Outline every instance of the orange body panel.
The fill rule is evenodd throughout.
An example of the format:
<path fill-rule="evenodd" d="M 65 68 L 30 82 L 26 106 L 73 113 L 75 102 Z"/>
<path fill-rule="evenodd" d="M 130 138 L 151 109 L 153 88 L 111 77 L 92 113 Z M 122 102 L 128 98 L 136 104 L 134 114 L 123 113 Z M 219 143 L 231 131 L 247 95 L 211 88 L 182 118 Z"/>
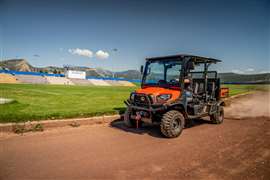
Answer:
<path fill-rule="evenodd" d="M 220 97 L 223 98 L 229 97 L 229 88 L 221 88 L 220 91 Z"/>
<path fill-rule="evenodd" d="M 155 97 L 162 94 L 171 94 L 172 96 L 170 100 L 174 100 L 178 98 L 180 96 L 181 92 L 180 90 L 168 89 L 160 87 L 147 87 L 143 88 L 136 90 L 136 93 L 140 93 L 149 95 L 151 94 L 155 96 Z"/>

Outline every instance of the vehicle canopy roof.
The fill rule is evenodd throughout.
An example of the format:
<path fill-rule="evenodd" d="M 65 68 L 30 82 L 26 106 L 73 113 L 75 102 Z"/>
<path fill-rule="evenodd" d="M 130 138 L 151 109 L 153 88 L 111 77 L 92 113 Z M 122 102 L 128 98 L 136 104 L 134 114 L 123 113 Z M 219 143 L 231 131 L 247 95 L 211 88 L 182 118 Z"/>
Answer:
<path fill-rule="evenodd" d="M 151 61 L 168 60 L 175 60 L 184 61 L 182 60 L 187 59 L 188 61 L 192 61 L 197 64 L 204 63 L 215 63 L 220 62 L 222 61 L 217 59 L 211 58 L 206 57 L 198 56 L 183 54 L 176 54 L 178 55 L 174 55 L 166 56 L 156 57 L 146 58 L 146 61 Z"/>

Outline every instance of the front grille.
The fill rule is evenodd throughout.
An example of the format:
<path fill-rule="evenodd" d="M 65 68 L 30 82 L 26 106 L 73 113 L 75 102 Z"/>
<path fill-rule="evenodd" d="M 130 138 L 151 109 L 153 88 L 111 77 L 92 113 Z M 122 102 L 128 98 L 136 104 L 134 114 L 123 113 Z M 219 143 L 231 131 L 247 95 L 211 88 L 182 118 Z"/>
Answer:
<path fill-rule="evenodd" d="M 134 94 L 134 103 L 138 105 L 150 105 L 151 103 L 151 97 L 147 96 L 149 95 L 141 94 Z"/>

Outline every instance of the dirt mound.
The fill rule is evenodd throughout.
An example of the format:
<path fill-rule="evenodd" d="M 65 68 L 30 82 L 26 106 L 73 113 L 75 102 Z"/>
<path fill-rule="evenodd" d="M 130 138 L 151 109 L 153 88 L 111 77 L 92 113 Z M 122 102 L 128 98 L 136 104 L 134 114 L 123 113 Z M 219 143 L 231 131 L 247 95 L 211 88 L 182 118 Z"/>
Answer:
<path fill-rule="evenodd" d="M 258 117 L 265 117 L 270 118 L 270 104 L 269 106 L 270 98 L 270 91 L 266 92 L 260 92 L 249 95 L 245 97 L 241 98 L 241 100 L 237 100 L 230 104 L 231 105 L 224 110 L 226 110 L 225 114 L 226 118 L 235 119 L 255 118 Z"/>

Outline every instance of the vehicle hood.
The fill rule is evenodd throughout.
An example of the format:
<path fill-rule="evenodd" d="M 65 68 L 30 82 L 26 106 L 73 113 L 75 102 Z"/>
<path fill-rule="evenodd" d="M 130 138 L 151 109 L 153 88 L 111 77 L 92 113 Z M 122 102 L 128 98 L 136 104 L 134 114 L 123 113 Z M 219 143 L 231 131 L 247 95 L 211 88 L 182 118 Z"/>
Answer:
<path fill-rule="evenodd" d="M 151 94 L 155 96 L 157 96 L 163 94 L 171 94 L 172 96 L 171 100 L 172 99 L 175 99 L 179 97 L 181 92 L 180 91 L 180 90 L 169 89 L 160 87 L 144 87 L 146 88 L 142 88 L 135 91 L 136 93 L 140 93 L 149 95 Z"/>

